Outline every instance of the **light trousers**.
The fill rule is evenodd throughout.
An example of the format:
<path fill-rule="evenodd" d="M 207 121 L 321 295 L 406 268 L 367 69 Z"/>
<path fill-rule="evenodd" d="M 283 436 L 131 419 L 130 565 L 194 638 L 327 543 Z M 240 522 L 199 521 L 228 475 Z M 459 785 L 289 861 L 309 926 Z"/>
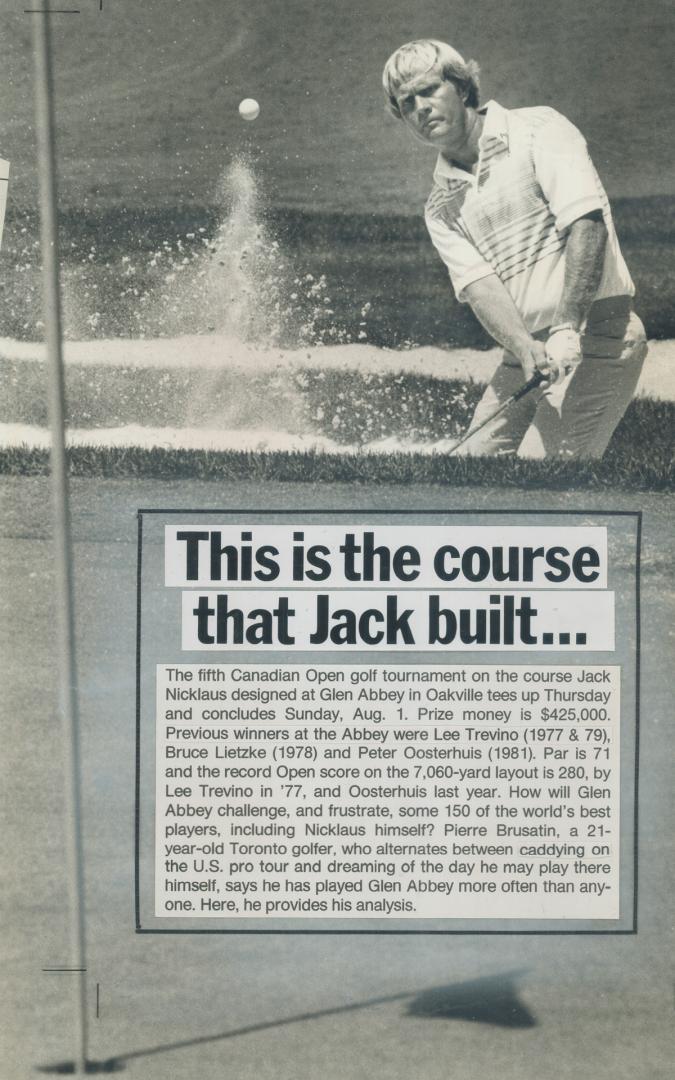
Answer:
<path fill-rule="evenodd" d="M 468 441 L 458 452 L 472 456 L 509 455 L 532 459 L 555 458 L 571 459 L 600 458 L 634 394 L 647 352 L 646 336 L 641 321 L 631 310 L 629 297 L 614 297 L 594 302 L 582 338 L 582 360 L 568 376 L 544 390 L 534 390 L 511 406 L 503 414 Z M 524 377 L 520 362 L 506 350 L 503 358 L 475 411 L 471 425 L 475 427 L 523 384 Z"/>

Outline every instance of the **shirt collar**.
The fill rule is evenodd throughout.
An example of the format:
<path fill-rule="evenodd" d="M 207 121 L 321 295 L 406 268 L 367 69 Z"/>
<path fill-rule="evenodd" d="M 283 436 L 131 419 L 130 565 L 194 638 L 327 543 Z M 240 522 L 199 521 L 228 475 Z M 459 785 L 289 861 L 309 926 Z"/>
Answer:
<path fill-rule="evenodd" d="M 493 99 L 477 111 L 486 117 L 479 141 L 479 152 L 480 156 L 493 146 L 502 146 L 508 150 L 509 138 L 509 124 L 508 111 Z M 434 180 L 461 180 L 464 184 L 471 178 L 471 174 L 448 161 L 443 155 L 439 154 L 434 172 Z"/>

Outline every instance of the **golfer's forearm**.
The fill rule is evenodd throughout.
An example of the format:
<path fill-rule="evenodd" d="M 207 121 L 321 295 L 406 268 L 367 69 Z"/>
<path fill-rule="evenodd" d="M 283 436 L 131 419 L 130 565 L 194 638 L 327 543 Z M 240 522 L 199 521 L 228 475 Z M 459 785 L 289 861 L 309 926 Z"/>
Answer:
<path fill-rule="evenodd" d="M 513 300 L 500 278 L 495 274 L 480 279 L 467 287 L 464 294 L 474 313 L 482 325 L 497 342 L 521 360 L 530 353 L 533 341 Z"/>
<path fill-rule="evenodd" d="M 565 275 L 562 295 L 552 325 L 570 322 L 578 330 L 581 326 L 599 289 L 602 276 L 607 235 L 606 227 L 601 215 L 579 218 L 571 225 L 565 252 Z"/>

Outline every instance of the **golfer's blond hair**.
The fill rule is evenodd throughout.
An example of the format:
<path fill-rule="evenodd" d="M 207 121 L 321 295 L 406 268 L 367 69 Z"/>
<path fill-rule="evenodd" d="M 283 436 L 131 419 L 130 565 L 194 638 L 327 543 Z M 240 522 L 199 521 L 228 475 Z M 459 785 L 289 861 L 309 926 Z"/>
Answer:
<path fill-rule="evenodd" d="M 446 43 L 430 39 L 421 39 L 406 43 L 394 52 L 386 62 L 383 74 L 383 84 L 391 113 L 397 118 L 402 118 L 396 99 L 396 92 L 401 85 L 411 79 L 428 71 L 437 70 L 445 81 L 453 81 L 463 93 L 465 102 L 469 107 L 477 108 L 479 104 L 479 68 L 476 62 L 472 60 L 467 61 L 454 49 Z"/>

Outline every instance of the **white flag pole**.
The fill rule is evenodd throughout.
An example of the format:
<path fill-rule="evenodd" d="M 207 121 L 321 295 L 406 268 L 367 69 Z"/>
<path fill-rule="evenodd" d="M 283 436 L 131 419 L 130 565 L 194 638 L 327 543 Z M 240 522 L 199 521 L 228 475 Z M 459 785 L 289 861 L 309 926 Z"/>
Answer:
<path fill-rule="evenodd" d="M 33 14 L 37 138 L 43 271 L 44 317 L 48 367 L 48 395 L 51 436 L 51 477 L 53 506 L 58 644 L 59 711 L 64 733 L 64 767 L 69 890 L 71 925 L 69 965 L 75 988 L 76 1038 L 75 1071 L 82 1074 L 86 1072 L 87 1042 L 85 915 L 84 872 L 81 818 L 81 796 L 79 727 L 75 654 L 73 575 L 67 467 L 64 426 L 65 405 L 59 267 L 54 106 L 49 14 L 45 11 Z"/>

